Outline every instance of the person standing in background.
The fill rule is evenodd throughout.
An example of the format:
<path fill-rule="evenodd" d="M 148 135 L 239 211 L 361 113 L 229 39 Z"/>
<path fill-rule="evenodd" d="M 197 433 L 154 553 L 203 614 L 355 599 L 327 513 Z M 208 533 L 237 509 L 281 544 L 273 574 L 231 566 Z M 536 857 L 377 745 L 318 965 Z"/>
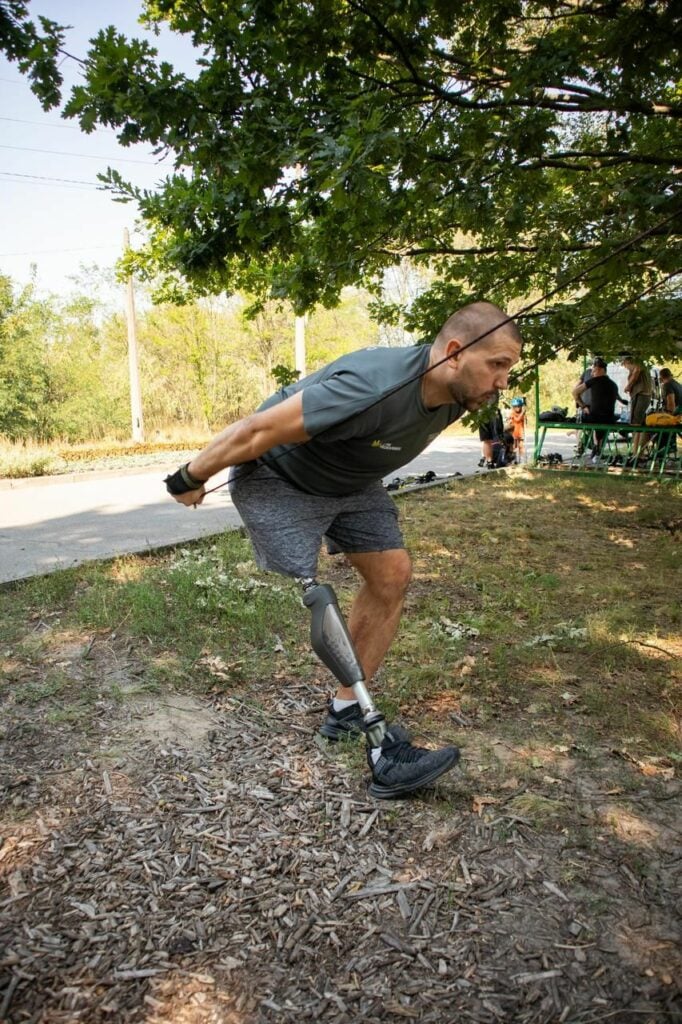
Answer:
<path fill-rule="evenodd" d="M 632 355 L 625 353 L 621 355 L 621 362 L 628 372 L 628 379 L 624 390 L 630 397 L 630 424 L 636 426 L 643 426 L 645 423 L 647 411 L 651 402 L 653 388 L 651 376 L 648 368 L 642 363 L 635 361 Z M 633 438 L 632 449 L 633 456 L 636 457 L 639 450 L 644 441 L 644 435 L 638 431 Z"/>

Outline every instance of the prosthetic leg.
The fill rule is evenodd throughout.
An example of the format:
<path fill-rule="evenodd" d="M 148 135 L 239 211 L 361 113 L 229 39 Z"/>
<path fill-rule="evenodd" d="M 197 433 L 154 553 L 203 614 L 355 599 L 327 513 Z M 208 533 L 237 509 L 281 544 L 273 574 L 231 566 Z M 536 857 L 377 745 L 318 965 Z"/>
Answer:
<path fill-rule="evenodd" d="M 313 650 L 343 686 L 352 688 L 360 706 L 367 732 L 368 743 L 373 747 L 380 746 L 387 729 L 384 717 L 376 708 L 365 685 L 364 674 L 343 616 L 339 608 L 334 590 L 331 586 L 319 583 L 313 578 L 299 580 L 303 586 L 303 604 L 311 610 L 311 639 Z"/>

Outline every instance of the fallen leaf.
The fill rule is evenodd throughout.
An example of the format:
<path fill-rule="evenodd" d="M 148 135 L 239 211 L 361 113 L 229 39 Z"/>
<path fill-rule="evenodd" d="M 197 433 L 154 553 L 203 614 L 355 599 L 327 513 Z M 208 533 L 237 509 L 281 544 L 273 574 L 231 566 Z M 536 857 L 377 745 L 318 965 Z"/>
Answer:
<path fill-rule="evenodd" d="M 479 636 L 479 630 L 460 622 L 454 622 L 445 617 L 441 617 L 439 621 L 444 632 L 449 636 L 456 640 L 460 640 L 468 637 L 473 638 Z"/>
<path fill-rule="evenodd" d="M 672 780 L 675 776 L 675 769 L 667 763 L 668 759 L 658 758 L 652 758 L 648 761 L 643 761 L 630 754 L 626 749 L 621 750 L 613 750 L 614 754 L 623 758 L 633 764 L 647 777 L 658 777 L 667 780 Z"/>
<path fill-rule="evenodd" d="M 481 815 L 485 806 L 490 805 L 498 804 L 499 800 L 495 798 L 487 796 L 473 796 L 472 809 L 474 813 Z"/>
<path fill-rule="evenodd" d="M 17 869 L 9 875 L 8 879 L 11 895 L 15 897 L 19 896 L 27 891 L 23 876 L 21 871 Z"/>
<path fill-rule="evenodd" d="M 422 847 L 425 851 L 429 852 L 435 847 L 445 847 L 460 835 L 462 828 L 457 826 L 449 825 L 443 827 L 432 829 L 425 838 Z"/>
<path fill-rule="evenodd" d="M 226 680 L 230 680 L 229 667 L 220 656 L 207 656 L 200 659 L 199 664 L 203 665 L 208 671 L 212 675 L 218 678 Z"/>
<path fill-rule="evenodd" d="M 670 767 L 663 767 L 650 763 L 637 761 L 637 765 L 643 774 L 648 777 L 658 777 L 670 780 L 674 778 L 674 768 Z"/>
<path fill-rule="evenodd" d="M 568 898 L 553 882 L 549 881 L 543 881 L 543 885 L 549 892 L 567 902 L 568 902 Z"/>

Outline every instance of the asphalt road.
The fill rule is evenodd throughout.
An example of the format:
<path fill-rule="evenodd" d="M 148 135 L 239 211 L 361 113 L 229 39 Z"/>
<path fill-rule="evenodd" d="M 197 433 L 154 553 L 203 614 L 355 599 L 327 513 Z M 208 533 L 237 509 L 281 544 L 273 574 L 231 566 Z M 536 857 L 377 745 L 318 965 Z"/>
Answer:
<path fill-rule="evenodd" d="M 188 509 L 171 500 L 166 494 L 162 479 L 174 466 L 140 471 L 75 474 L 68 477 L 52 477 L 0 482 L 0 583 L 56 571 L 91 560 L 147 551 L 192 540 L 239 526 L 240 519 L 231 502 L 227 488 L 216 491 L 196 510 Z M 476 437 L 441 436 L 415 460 L 397 473 L 401 477 L 433 471 L 440 477 L 455 474 L 470 475 L 479 471 L 480 443 Z M 551 450 L 566 451 L 572 448 L 572 441 L 559 434 L 551 443 Z"/>

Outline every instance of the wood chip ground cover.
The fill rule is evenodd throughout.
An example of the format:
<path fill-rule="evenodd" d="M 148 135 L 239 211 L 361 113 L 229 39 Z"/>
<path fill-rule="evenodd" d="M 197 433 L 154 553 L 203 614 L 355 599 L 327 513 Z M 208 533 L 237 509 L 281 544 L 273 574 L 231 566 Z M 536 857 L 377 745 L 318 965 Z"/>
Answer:
<path fill-rule="evenodd" d="M 162 680 L 145 687 L 151 668 L 175 654 L 173 647 L 135 632 L 133 619 L 83 631 L 77 609 L 95 580 L 85 569 L 42 592 L 26 583 L 3 592 L 0 862 L 0 1020 L 54 1024 L 71 1021 L 176 1024 L 324 1021 L 523 1022 L 673 1021 L 682 1019 L 680 917 L 679 654 L 679 611 L 667 601 L 664 569 L 676 555 L 673 533 L 650 515 L 652 491 L 637 483 L 626 492 L 518 475 L 400 499 L 417 571 L 403 631 L 384 673 L 385 703 L 430 744 L 454 739 L 463 747 L 463 767 L 416 800 L 380 804 L 368 798 L 362 747 L 321 748 L 312 740 L 330 682 L 306 654 L 306 613 L 269 624 L 256 678 L 246 672 L 247 653 L 205 637 L 171 690 Z M 165 558 L 101 567 L 114 587 L 156 570 L 171 578 Z M 655 492 L 662 522 L 671 521 L 678 496 L 666 488 Z M 351 581 L 347 569 L 324 562 L 324 573 L 343 595 Z M 470 627 L 455 637 L 440 619 Z M 629 716 L 612 706 L 632 698 Z"/>

